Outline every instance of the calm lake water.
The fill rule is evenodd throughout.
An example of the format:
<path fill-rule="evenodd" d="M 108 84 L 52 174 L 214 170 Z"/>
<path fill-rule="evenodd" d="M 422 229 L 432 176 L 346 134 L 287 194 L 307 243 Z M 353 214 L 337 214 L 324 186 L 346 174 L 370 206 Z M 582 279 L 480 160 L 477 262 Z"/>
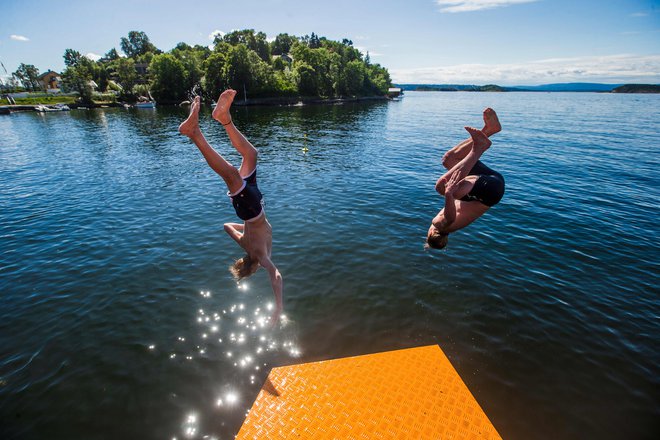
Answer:
<path fill-rule="evenodd" d="M 0 117 L 0 436 L 4 439 L 134 439 L 233 438 L 271 367 L 439 343 L 501 435 L 507 439 L 652 439 L 660 434 L 660 226 L 660 96 L 565 93 L 410 93 L 400 102 L 293 108 L 237 108 L 233 113 L 237 125 L 260 151 L 260 184 L 274 231 L 274 260 L 284 275 L 286 326 L 272 331 L 258 326 L 273 298 L 267 276 L 262 270 L 239 289 L 226 269 L 242 253 L 222 229 L 223 222 L 237 221 L 221 180 L 208 168 L 195 146 L 175 131 L 188 110 L 176 108 L 149 110 L 102 109 L 48 114 L 24 113 Z M 498 111 L 504 128 L 482 160 L 506 177 L 507 191 L 503 201 L 470 227 L 453 235 L 445 251 L 424 251 L 425 231 L 442 202 L 434 190 L 443 152 L 465 137 L 464 125 L 482 126 L 481 111 L 488 105 Z M 206 107 L 201 124 L 210 142 L 236 164 L 239 158 Z"/>

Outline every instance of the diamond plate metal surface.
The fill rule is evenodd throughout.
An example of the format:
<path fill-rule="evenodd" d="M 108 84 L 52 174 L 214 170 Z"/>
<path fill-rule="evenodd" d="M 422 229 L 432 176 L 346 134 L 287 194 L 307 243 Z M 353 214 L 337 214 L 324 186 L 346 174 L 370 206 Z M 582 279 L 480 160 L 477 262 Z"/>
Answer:
<path fill-rule="evenodd" d="M 382 439 L 502 439 L 499 435 L 443 352 L 437 345 L 275 368 L 271 371 L 236 438 L 240 440 L 253 439 L 341 439 L 353 440 Z"/>

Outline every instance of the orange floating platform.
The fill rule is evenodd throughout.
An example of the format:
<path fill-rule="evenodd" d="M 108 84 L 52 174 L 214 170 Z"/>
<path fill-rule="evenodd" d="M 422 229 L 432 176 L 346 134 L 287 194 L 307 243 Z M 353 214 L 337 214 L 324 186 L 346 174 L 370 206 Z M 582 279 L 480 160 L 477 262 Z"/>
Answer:
<path fill-rule="evenodd" d="M 434 345 L 353 357 L 274 368 L 270 373 L 236 438 L 237 440 L 314 439 L 341 439 L 354 440 L 383 439 L 439 440 L 452 439 L 502 439 L 438 345 Z"/>

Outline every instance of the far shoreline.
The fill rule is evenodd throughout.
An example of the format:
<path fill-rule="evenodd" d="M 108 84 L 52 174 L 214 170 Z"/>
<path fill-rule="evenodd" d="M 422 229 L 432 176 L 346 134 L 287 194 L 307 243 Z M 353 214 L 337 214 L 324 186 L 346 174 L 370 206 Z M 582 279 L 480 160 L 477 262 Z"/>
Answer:
<path fill-rule="evenodd" d="M 386 96 L 365 96 L 363 97 L 345 97 L 331 98 L 309 97 L 281 97 L 259 98 L 250 98 L 246 100 L 236 100 L 233 105 L 240 107 L 249 106 L 295 107 L 314 105 L 338 105 L 349 103 L 381 101 L 391 101 L 392 99 Z M 49 103 L 47 104 L 28 104 L 0 105 L 0 114 L 8 114 L 14 112 L 38 111 L 36 107 L 41 106 L 52 107 L 58 103 Z M 114 103 L 65 103 L 71 109 L 114 108 L 123 108 L 128 105 L 132 108 L 133 104 L 121 102 Z M 158 101 L 155 106 L 180 107 L 190 104 L 186 102 Z"/>

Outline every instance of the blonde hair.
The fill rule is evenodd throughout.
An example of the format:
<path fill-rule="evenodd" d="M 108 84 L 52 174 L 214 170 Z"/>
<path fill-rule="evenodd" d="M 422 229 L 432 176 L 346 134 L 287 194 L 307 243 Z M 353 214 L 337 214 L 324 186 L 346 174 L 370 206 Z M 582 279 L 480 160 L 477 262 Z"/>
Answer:
<path fill-rule="evenodd" d="M 237 282 L 254 274 L 258 268 L 259 264 L 257 260 L 252 258 L 248 253 L 245 256 L 236 260 L 233 265 L 229 267 L 229 271 L 230 271 Z"/>

